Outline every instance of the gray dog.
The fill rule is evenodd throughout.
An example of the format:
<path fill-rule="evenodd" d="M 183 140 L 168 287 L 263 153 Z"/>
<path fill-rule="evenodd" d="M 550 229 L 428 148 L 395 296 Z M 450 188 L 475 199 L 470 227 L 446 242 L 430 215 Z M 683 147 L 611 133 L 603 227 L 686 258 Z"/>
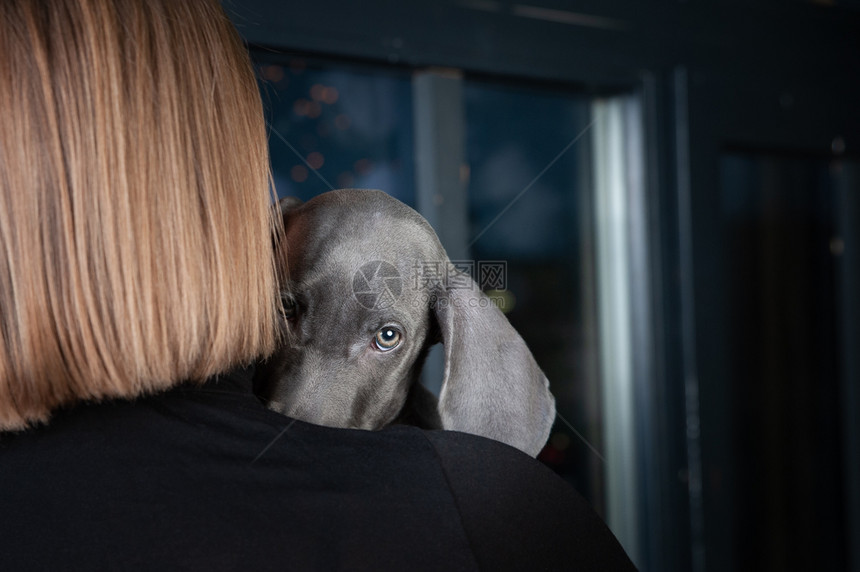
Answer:
<path fill-rule="evenodd" d="M 500 440 L 536 457 L 545 443 L 555 416 L 554 398 L 549 391 L 548 382 L 524 342 L 502 314 L 467 275 L 445 276 L 448 258 L 432 228 L 417 212 L 381 191 L 342 190 L 325 193 L 305 203 L 290 198 L 281 201 L 287 249 L 279 248 L 287 335 L 284 344 L 259 370 L 256 387 L 272 409 L 301 420 L 326 426 L 373 429 L 400 422 L 424 427 L 457 430 Z M 442 341 L 445 352 L 444 378 L 439 401 L 417 381 L 430 346 Z"/>

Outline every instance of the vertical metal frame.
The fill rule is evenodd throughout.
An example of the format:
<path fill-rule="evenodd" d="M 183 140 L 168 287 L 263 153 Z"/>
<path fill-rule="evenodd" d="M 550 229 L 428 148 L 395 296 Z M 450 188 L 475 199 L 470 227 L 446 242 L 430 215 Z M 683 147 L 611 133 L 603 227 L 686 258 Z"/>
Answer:
<path fill-rule="evenodd" d="M 690 155 L 688 95 L 687 86 L 688 78 L 686 68 L 676 68 L 673 77 L 675 142 L 675 158 L 678 226 L 681 350 L 681 359 L 684 391 L 687 464 L 686 479 L 688 485 L 691 552 L 691 569 L 695 572 L 702 572 L 705 568 L 704 519 L 702 482 L 700 398 L 696 343 L 697 339 L 695 304 L 693 237 L 694 218 L 690 168 Z"/>
<path fill-rule="evenodd" d="M 666 278 L 666 268 L 677 268 L 683 255 L 678 246 L 679 228 L 689 222 L 688 211 L 679 200 L 677 157 L 667 151 L 674 148 L 678 132 L 667 133 L 664 124 L 675 125 L 677 95 L 671 77 L 660 78 L 647 74 L 633 94 L 598 100 L 593 106 L 594 231 L 598 345 L 600 358 L 607 507 L 606 520 L 636 564 L 643 570 L 694 570 L 690 545 L 691 493 L 687 455 L 699 445 L 695 437 L 675 429 L 690 420 L 689 397 L 674 398 L 690 387 L 680 375 L 685 371 L 695 381 L 695 361 L 684 357 L 694 337 L 683 347 L 683 316 L 693 311 L 679 302 L 679 293 L 692 285 Z"/>
<path fill-rule="evenodd" d="M 415 135 L 416 203 L 419 211 L 435 229 L 450 258 L 455 261 L 468 257 L 469 232 L 468 221 L 467 181 L 463 177 L 465 161 L 465 149 L 466 139 L 462 73 L 457 70 L 432 69 L 415 72 L 413 76 L 413 116 Z"/>
<path fill-rule="evenodd" d="M 693 569 L 688 457 L 689 442 L 685 428 L 687 417 L 684 349 L 693 341 L 685 337 L 682 317 L 687 310 L 682 303 L 683 286 L 681 279 L 680 216 L 678 155 L 677 102 L 678 96 L 674 73 L 643 73 L 638 93 L 642 100 L 643 149 L 645 183 L 643 199 L 634 210 L 640 218 L 647 247 L 639 250 L 634 264 L 641 265 L 636 274 L 649 291 L 641 294 L 637 305 L 645 315 L 637 317 L 637 351 L 648 354 L 638 361 L 644 372 L 642 382 L 636 386 L 637 399 L 639 455 L 637 459 L 642 491 L 641 497 L 640 528 L 642 548 L 642 570 L 667 571 L 685 571 Z"/>
<path fill-rule="evenodd" d="M 844 246 L 838 280 L 838 297 L 842 318 L 841 328 L 842 348 L 842 396 L 843 456 L 845 463 L 843 470 L 843 479 L 846 489 L 846 527 L 849 540 L 848 547 L 848 558 L 850 569 L 855 572 L 860 571 L 860 301 L 857 294 L 860 290 L 860 234 L 856 225 L 860 217 L 860 199 L 856 192 L 860 185 L 860 165 L 856 162 L 844 162 L 839 164 L 840 174 L 836 177 L 839 212 L 837 227 Z"/>
<path fill-rule="evenodd" d="M 442 245 L 452 260 L 466 260 L 469 256 L 469 243 L 467 181 L 463 178 L 465 159 L 466 136 L 462 73 L 456 69 L 415 71 L 412 83 L 415 148 L 416 202 L 417 209 L 435 229 Z M 444 351 L 439 344 L 430 349 L 422 373 L 422 383 L 434 394 L 439 395 L 444 375 Z"/>
<path fill-rule="evenodd" d="M 594 157 L 594 227 L 595 233 L 598 322 L 602 413 L 603 452 L 606 459 L 605 475 L 606 521 L 635 563 L 640 560 L 639 547 L 638 512 L 640 503 L 636 467 L 636 407 L 634 401 L 635 368 L 632 309 L 634 280 L 632 275 L 630 223 L 632 219 L 629 196 L 637 192 L 629 186 L 639 177 L 634 173 L 628 146 L 638 138 L 627 111 L 630 104 L 624 97 L 596 100 L 592 106 L 593 120 L 592 141 Z"/>

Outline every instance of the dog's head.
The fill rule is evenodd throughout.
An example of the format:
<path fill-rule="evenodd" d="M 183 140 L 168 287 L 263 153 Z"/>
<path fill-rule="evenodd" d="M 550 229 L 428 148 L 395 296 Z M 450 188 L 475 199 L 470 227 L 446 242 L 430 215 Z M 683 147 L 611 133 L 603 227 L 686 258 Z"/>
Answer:
<path fill-rule="evenodd" d="M 280 255 L 286 341 L 264 367 L 271 383 L 267 395 L 270 407 L 298 419 L 329 426 L 377 429 L 393 421 L 402 409 L 410 387 L 418 375 L 433 333 L 427 304 L 410 282 L 409 261 L 438 258 L 443 251 L 431 228 L 412 210 L 384 193 L 369 191 L 337 191 L 323 194 L 304 204 L 284 199 L 280 205 L 284 220 L 286 252 Z"/>
<path fill-rule="evenodd" d="M 329 426 L 376 429 L 392 422 L 399 415 L 431 345 L 441 341 L 445 348 L 445 373 L 437 411 L 444 427 L 498 439 L 536 456 L 545 442 L 555 416 L 554 403 L 545 378 L 525 344 L 494 304 L 481 292 L 469 276 L 450 273 L 447 255 L 429 224 L 412 209 L 381 191 L 342 190 L 325 193 L 304 204 L 289 199 L 281 202 L 285 233 L 280 253 L 286 335 L 284 344 L 264 366 L 261 375 L 268 383 L 262 390 L 271 408 L 301 420 Z"/>

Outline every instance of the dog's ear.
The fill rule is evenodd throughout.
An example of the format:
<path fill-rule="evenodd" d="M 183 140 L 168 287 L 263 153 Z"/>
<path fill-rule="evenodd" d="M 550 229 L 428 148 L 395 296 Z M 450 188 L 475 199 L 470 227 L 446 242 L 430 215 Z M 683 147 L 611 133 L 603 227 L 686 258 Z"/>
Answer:
<path fill-rule="evenodd" d="M 278 205 L 280 212 L 282 216 L 286 215 L 289 211 L 299 206 L 304 203 L 299 198 L 291 196 L 282 198 L 278 201 Z"/>
<path fill-rule="evenodd" d="M 523 340 L 496 306 L 470 278 L 463 277 L 458 285 L 471 284 L 471 288 L 439 285 L 433 304 L 435 316 L 440 329 L 445 355 L 444 378 L 439 400 L 439 412 L 443 428 L 476 434 L 507 443 L 535 457 L 547 441 L 555 416 L 555 403 L 546 378 Z"/>
<path fill-rule="evenodd" d="M 279 284 L 285 285 L 289 276 L 289 267 L 287 259 L 287 247 L 285 237 L 285 220 L 288 213 L 303 204 L 301 200 L 296 197 L 285 197 L 280 199 L 276 205 L 272 205 L 272 216 L 276 218 L 272 232 L 272 246 L 274 250 L 275 262 Z"/>
<path fill-rule="evenodd" d="M 299 198 L 290 196 L 282 198 L 275 204 L 270 206 L 271 216 L 277 219 L 274 224 L 273 233 L 273 246 L 277 247 L 283 242 L 284 220 L 289 212 L 303 204 Z"/>

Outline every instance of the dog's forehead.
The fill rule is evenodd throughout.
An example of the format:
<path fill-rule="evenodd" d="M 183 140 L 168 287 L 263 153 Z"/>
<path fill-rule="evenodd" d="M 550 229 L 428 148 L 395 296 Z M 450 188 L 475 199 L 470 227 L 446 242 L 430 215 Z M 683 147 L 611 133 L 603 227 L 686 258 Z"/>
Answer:
<path fill-rule="evenodd" d="M 438 239 L 429 224 L 415 211 L 381 192 L 355 191 L 349 194 L 330 198 L 323 195 L 295 210 L 286 220 L 288 249 L 294 278 L 321 267 L 349 275 L 374 262 L 384 262 L 386 268 L 393 266 L 402 274 L 419 262 L 446 259 Z"/>
<path fill-rule="evenodd" d="M 420 341 L 426 328 L 430 310 L 429 292 L 416 287 L 408 266 L 402 265 L 395 267 L 385 261 L 372 261 L 365 263 L 345 264 L 321 264 L 309 265 L 293 284 L 294 293 L 307 316 L 303 326 L 318 340 L 362 340 L 362 348 L 367 342 L 366 335 L 385 325 L 393 323 L 400 325 L 409 337 Z M 340 351 L 344 348 L 335 348 L 331 351 Z"/>
<path fill-rule="evenodd" d="M 426 274 L 427 258 L 403 253 L 399 256 L 389 251 L 370 249 L 357 252 L 342 243 L 326 249 L 323 257 L 307 262 L 291 276 L 295 291 L 301 291 L 312 297 L 318 306 L 332 306 L 351 315 L 377 315 L 389 308 L 395 313 L 401 313 L 400 305 L 408 303 L 414 311 L 421 307 L 412 300 L 428 290 L 423 286 L 429 283 L 420 278 Z"/>

